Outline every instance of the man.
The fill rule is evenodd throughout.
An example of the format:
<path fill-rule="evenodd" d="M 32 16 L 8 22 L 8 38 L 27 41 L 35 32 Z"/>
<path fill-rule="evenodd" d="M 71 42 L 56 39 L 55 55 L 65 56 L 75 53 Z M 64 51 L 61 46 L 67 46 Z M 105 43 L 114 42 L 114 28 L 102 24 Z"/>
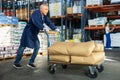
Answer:
<path fill-rule="evenodd" d="M 106 22 L 105 27 L 106 39 L 106 47 L 104 48 L 109 49 L 111 49 L 111 43 L 110 32 L 111 32 L 115 29 L 114 28 L 110 29 L 110 23 L 108 22 Z"/>
<path fill-rule="evenodd" d="M 56 29 L 54 25 L 47 16 L 48 10 L 48 6 L 47 4 L 43 4 L 40 6 L 40 10 L 38 10 L 34 11 L 30 18 L 30 21 L 29 19 L 28 23 L 25 28 L 22 35 L 19 48 L 18 49 L 16 59 L 14 62 L 13 67 L 17 68 L 18 69 L 22 68 L 21 64 L 20 66 L 20 61 L 22 57 L 22 55 L 24 51 L 24 50 L 26 47 L 33 48 L 34 48 L 34 50 L 30 60 L 29 59 L 29 63 L 26 65 L 31 68 L 35 68 L 36 66 L 33 64 L 37 54 L 40 47 L 39 45 L 39 41 L 37 36 L 39 32 L 39 31 L 44 29 L 44 24 L 48 25 L 52 30 L 55 30 Z"/>

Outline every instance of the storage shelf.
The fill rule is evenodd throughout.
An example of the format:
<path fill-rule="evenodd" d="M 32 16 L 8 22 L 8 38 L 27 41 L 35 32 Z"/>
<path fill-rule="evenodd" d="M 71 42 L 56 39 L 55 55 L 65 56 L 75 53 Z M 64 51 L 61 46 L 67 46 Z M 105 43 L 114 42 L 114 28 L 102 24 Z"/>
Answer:
<path fill-rule="evenodd" d="M 88 26 L 84 28 L 86 29 L 84 30 L 102 30 L 106 28 L 102 26 L 89 27 Z M 120 25 L 112 25 L 111 27 L 116 29 L 120 29 Z"/>
<path fill-rule="evenodd" d="M 49 17 L 52 19 L 54 19 L 65 18 L 64 14 L 63 16 L 55 16 Z"/>
<path fill-rule="evenodd" d="M 78 13 L 74 14 L 66 14 L 67 17 L 71 17 L 76 16 L 81 17 L 83 15 L 81 13 Z"/>
<path fill-rule="evenodd" d="M 85 30 L 103 30 L 105 28 L 103 27 L 85 27 Z"/>
<path fill-rule="evenodd" d="M 83 15 L 81 13 L 77 13 L 75 14 L 67 14 L 64 16 L 55 16 L 49 17 L 52 19 L 56 19 L 68 17 L 81 17 Z"/>
<path fill-rule="evenodd" d="M 107 18 L 112 19 L 120 19 L 120 15 L 115 15 L 117 16 L 107 16 Z"/>
<path fill-rule="evenodd" d="M 119 11 L 120 9 L 120 4 L 113 4 L 109 5 L 101 5 L 91 6 L 93 5 L 89 6 L 84 7 L 90 11 L 97 12 L 106 12 Z"/>
<path fill-rule="evenodd" d="M 0 24 L 0 27 L 5 27 L 10 26 L 17 27 L 19 25 L 15 24 L 17 25 L 13 24 Z"/>

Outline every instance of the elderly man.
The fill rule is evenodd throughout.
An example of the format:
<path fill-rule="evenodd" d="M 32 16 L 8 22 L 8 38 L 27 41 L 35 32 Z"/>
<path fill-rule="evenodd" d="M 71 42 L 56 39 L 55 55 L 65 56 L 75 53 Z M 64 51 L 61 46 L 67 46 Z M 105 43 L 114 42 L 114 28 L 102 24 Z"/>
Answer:
<path fill-rule="evenodd" d="M 39 42 L 39 40 L 37 36 L 39 32 L 39 31 L 44 29 L 44 24 L 45 24 L 51 28 L 53 30 L 55 30 L 56 29 L 54 25 L 47 16 L 48 10 L 48 6 L 47 4 L 43 4 L 41 5 L 39 10 L 34 11 L 30 18 L 30 19 L 24 30 L 22 35 L 21 39 L 20 43 L 21 42 L 17 52 L 16 60 L 14 62 L 13 67 L 17 68 L 18 69 L 22 68 L 21 64 L 20 66 L 20 61 L 22 57 L 22 55 L 24 51 L 24 50 L 26 47 L 33 48 L 34 48 L 34 50 L 30 60 L 29 59 L 29 63 L 26 65 L 31 68 L 32 68 L 32 69 L 36 67 L 34 64 L 33 64 L 37 54 L 40 47 Z"/>

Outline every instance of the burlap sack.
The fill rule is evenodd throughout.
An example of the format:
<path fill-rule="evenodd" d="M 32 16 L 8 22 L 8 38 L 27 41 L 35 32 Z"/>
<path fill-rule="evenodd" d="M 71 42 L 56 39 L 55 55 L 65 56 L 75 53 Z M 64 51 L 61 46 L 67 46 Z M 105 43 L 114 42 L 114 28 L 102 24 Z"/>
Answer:
<path fill-rule="evenodd" d="M 89 56 L 92 52 L 94 50 L 95 46 L 93 41 L 91 41 L 87 42 L 75 43 L 71 46 L 71 49 L 69 49 L 69 53 L 72 57 L 72 55 L 77 56 Z"/>
<path fill-rule="evenodd" d="M 101 43 L 96 43 L 95 41 L 95 46 L 94 51 L 96 52 L 100 51 L 98 52 L 103 52 L 104 51 L 104 47 L 102 43 L 100 44 Z"/>
<path fill-rule="evenodd" d="M 50 56 L 50 61 L 53 61 L 57 63 L 60 62 L 70 62 L 70 56 L 62 55 L 50 55 L 49 58 Z"/>
<path fill-rule="evenodd" d="M 69 55 L 68 51 L 73 43 L 67 42 L 56 42 L 55 44 L 51 45 L 48 49 L 48 54 L 49 54 L 52 55 L 50 54 L 55 55 Z"/>
<path fill-rule="evenodd" d="M 103 52 L 95 52 L 97 53 L 92 53 L 91 55 L 87 57 L 77 56 L 71 56 L 71 63 L 74 64 L 90 64 L 97 65 L 104 61 L 105 57 L 105 53 Z"/>

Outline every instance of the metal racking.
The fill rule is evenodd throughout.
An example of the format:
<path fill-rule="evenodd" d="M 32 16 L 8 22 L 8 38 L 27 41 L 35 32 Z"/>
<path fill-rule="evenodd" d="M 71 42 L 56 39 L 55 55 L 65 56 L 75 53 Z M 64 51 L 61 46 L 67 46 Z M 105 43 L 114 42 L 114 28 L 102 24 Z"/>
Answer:
<path fill-rule="evenodd" d="M 87 11 L 88 19 L 90 19 L 94 17 L 92 16 L 91 15 L 92 13 L 93 15 L 94 13 L 95 17 L 99 17 L 99 12 L 101 17 L 101 13 L 102 14 L 110 12 L 119 11 L 120 9 L 120 4 L 108 4 L 106 5 L 99 5 L 93 6 L 95 5 L 91 6 L 93 5 L 89 6 L 87 6 L 85 7 Z M 99 26 L 95 25 L 93 26 L 95 27 L 91 27 L 87 26 L 85 27 L 86 33 L 88 36 L 87 35 L 86 40 L 90 40 L 91 38 L 89 37 L 91 37 L 90 33 L 92 32 L 99 31 L 97 30 L 102 31 L 103 30 L 104 32 L 104 25 Z M 112 15 L 110 16 L 106 15 L 108 19 L 120 19 L 120 15 Z M 119 31 L 120 27 L 120 25 L 110 25 Z"/>
<path fill-rule="evenodd" d="M 63 42 L 65 39 L 72 39 L 73 35 L 73 30 L 75 26 L 73 22 L 73 21 L 75 22 L 76 20 L 79 24 L 79 28 L 81 28 L 81 31 L 82 37 L 81 41 L 85 41 L 85 31 L 84 29 L 86 21 L 85 16 L 86 18 L 86 9 L 84 8 L 85 6 L 85 2 L 87 1 L 83 0 L 69 0 L 71 1 L 70 5 L 73 4 L 74 1 L 80 1 L 84 4 L 82 4 L 82 9 L 81 13 L 76 13 L 68 14 L 67 11 L 67 3 L 69 3 L 68 0 L 61 0 L 61 7 L 62 5 L 61 9 L 62 9 L 61 14 L 63 15 L 59 16 L 55 16 L 50 18 L 53 19 L 59 19 L 60 24 L 61 28 L 61 35 L 64 36 L 62 39 Z M 34 11 L 36 9 L 38 9 L 40 4 L 43 3 L 47 3 L 45 2 L 49 3 L 51 1 L 49 0 L 43 0 L 36 2 L 36 0 L 31 0 L 33 1 L 29 0 L 25 1 L 21 0 L 13 0 L 13 16 L 17 16 L 19 19 L 20 15 L 19 15 L 20 13 L 19 12 L 22 11 L 21 15 L 23 15 L 23 16 L 21 17 L 26 16 L 24 18 L 20 18 L 19 20 L 24 21 L 28 21 L 29 18 L 33 10 Z M 24 7 L 26 11 L 25 13 L 27 14 L 24 14 L 26 15 L 22 14 L 24 10 L 22 10 L 23 8 Z M 18 1 L 20 3 L 25 3 L 23 4 L 18 5 Z M 78 17 L 79 19 L 77 20 L 73 17 Z M 67 33 L 67 29 L 69 29 L 69 32 L 67 36 Z M 65 31 L 63 31 L 64 27 L 65 24 Z M 18 10 L 18 6 L 20 9 L 21 10 Z M 18 13 L 19 13 L 18 15 L 16 11 L 18 11 Z M 64 4 L 66 5 L 63 6 L 63 4 Z M 2 3 L 2 0 L 1 1 Z M 83 14 L 85 15 L 82 15 Z M 26 17 L 28 18 L 25 18 Z"/>

